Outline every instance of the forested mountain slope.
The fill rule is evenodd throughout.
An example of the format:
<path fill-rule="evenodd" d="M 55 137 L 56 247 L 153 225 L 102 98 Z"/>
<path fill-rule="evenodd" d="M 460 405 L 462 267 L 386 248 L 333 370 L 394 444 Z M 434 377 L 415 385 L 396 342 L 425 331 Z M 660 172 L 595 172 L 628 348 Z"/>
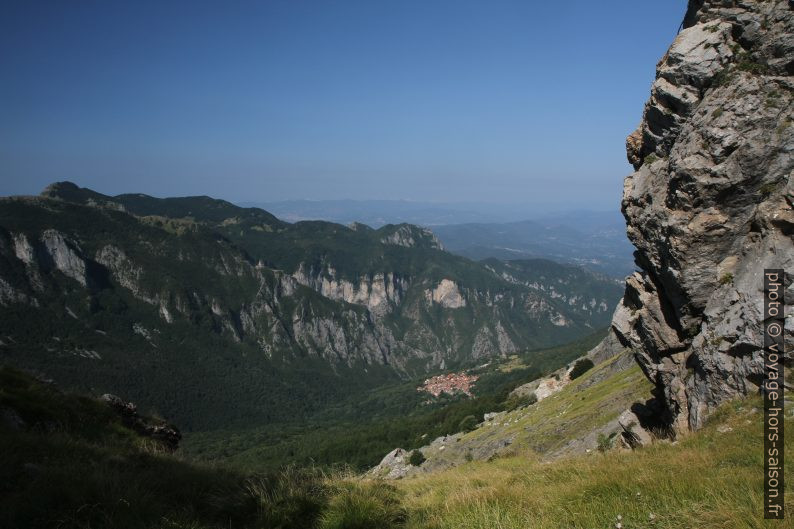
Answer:
<path fill-rule="evenodd" d="M 253 421 L 274 421 L 308 414 L 344 395 L 388 381 L 504 356 L 519 351 L 566 342 L 592 332 L 608 321 L 620 288 L 609 280 L 585 272 L 571 282 L 569 269 L 538 263 L 535 285 L 506 279 L 489 267 L 443 252 L 431 232 L 410 225 L 386 226 L 376 231 L 360 224 L 348 227 L 326 222 L 285 223 L 263 211 L 205 197 L 159 199 L 142 195 L 106 196 L 65 182 L 48 187 L 40 197 L 11 197 L 0 200 L 0 359 L 87 389 L 116 392 L 176 419 L 188 430 Z M 566 299 L 550 294 L 550 287 L 566 283 Z"/>

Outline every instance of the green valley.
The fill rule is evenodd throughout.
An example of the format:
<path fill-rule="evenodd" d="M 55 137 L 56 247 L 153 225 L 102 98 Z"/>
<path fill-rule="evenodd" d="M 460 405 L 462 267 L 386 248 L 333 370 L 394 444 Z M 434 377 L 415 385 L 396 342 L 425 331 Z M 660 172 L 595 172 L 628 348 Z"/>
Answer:
<path fill-rule="evenodd" d="M 545 358 L 539 350 L 591 335 L 607 323 L 621 290 L 616 281 L 574 268 L 540 260 L 516 262 L 511 277 L 494 262 L 483 264 L 445 253 L 429 231 L 408 225 L 371 228 L 319 222 L 285 223 L 263 211 L 205 197 L 158 199 L 141 195 L 107 196 L 66 183 L 50 185 L 40 197 L 10 197 L 0 201 L 0 361 L 33 371 L 64 386 L 97 394 L 112 392 L 180 425 L 198 455 L 208 459 L 225 457 L 271 467 L 290 461 L 346 462 L 360 467 L 374 463 L 393 443 L 416 444 L 415 436 L 445 428 L 469 414 L 490 411 L 484 403 L 456 401 L 450 421 L 439 420 L 440 404 L 424 405 L 414 389 L 429 374 L 473 367 L 519 355 L 529 364 L 523 375 L 556 369 L 571 358 Z M 476 393 L 492 407 L 497 403 L 496 383 L 484 376 Z M 314 433 L 329 428 L 346 438 L 334 444 Z M 407 415 L 402 426 L 396 428 L 389 423 L 397 415 Z M 351 453 L 350 445 L 370 446 Z"/>

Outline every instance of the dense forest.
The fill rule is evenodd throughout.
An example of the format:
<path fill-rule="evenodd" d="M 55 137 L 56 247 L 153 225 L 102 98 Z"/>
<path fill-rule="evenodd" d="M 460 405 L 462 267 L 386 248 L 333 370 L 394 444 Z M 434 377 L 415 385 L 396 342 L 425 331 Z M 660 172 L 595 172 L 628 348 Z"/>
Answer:
<path fill-rule="evenodd" d="M 362 397 L 342 399 L 303 421 L 276 423 L 256 428 L 224 429 L 213 431 L 187 433 L 181 452 L 192 459 L 224 462 L 239 468 L 273 470 L 290 463 L 326 467 L 344 466 L 359 471 L 372 467 L 388 452 L 397 447 L 412 449 L 426 444 L 439 436 L 451 434 L 462 430 L 461 423 L 471 415 L 480 423 L 484 413 L 501 411 L 520 404 L 507 396 L 514 388 L 568 364 L 597 344 L 605 334 L 601 331 L 581 340 L 563 346 L 537 351 L 527 351 L 508 359 L 469 369 L 480 377 L 475 384 L 473 399 L 462 394 L 433 396 L 417 391 L 420 380 L 387 385 L 368 392 Z"/>

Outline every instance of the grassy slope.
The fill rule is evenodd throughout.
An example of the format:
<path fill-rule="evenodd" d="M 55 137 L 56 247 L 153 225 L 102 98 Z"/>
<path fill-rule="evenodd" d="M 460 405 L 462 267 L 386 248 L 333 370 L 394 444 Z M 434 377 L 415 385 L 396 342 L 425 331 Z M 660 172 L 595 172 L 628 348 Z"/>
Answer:
<path fill-rule="evenodd" d="M 239 486 L 237 478 L 228 473 L 184 465 L 123 426 L 117 416 L 107 407 L 92 399 L 63 394 L 18 372 L 3 368 L 0 372 L 0 408 L 5 413 L 12 409 L 24 422 L 23 428 L 13 428 L 4 422 L 0 424 L 0 482 L 2 486 L 0 497 L 0 527 L 150 527 L 154 521 L 176 515 L 176 507 L 188 518 L 203 518 L 199 514 L 210 495 Z M 226 521 L 221 514 L 217 519 Z"/>
<path fill-rule="evenodd" d="M 613 527 L 619 514 L 624 527 L 744 529 L 766 527 L 793 527 L 790 522 L 765 524 L 762 519 L 762 416 L 760 399 L 755 398 L 726 404 L 704 430 L 672 445 L 666 442 L 632 452 L 594 453 L 544 464 L 531 450 L 489 462 L 474 462 L 446 471 L 400 482 L 398 486 L 404 493 L 404 503 L 411 514 L 408 527 L 442 529 L 580 528 Z M 787 436 L 785 466 L 791 469 L 794 437 Z M 792 486 L 787 486 L 787 510 L 794 509 Z M 790 415 L 786 421 L 791 427 L 793 422 Z"/>
<path fill-rule="evenodd" d="M 637 366 L 611 374 L 602 381 L 589 385 L 590 379 L 599 375 L 601 371 L 608 371 L 617 357 L 603 363 L 572 382 L 561 391 L 533 405 L 509 411 L 504 415 L 462 436 L 454 442 L 445 444 L 443 451 L 437 446 L 429 446 L 422 451 L 431 462 L 430 468 L 443 468 L 450 465 L 459 465 L 472 455 L 495 453 L 503 454 L 526 450 L 531 450 L 544 456 L 565 453 L 569 442 L 575 443 L 587 438 L 591 432 L 606 427 L 634 402 L 645 400 L 649 394 L 651 387 Z M 582 451 L 588 446 L 593 450 L 596 446 L 596 439 L 589 439 L 581 443 L 577 450 Z M 510 447 L 501 447 L 500 441 L 506 439 L 511 441 Z M 619 428 L 615 425 L 606 434 L 612 433 Z"/>
<path fill-rule="evenodd" d="M 510 412 L 503 418 L 503 422 L 511 422 L 510 426 L 504 428 L 504 433 L 515 433 L 520 435 L 524 443 L 538 451 L 546 452 L 558 448 L 568 440 L 580 437 L 605 424 L 622 412 L 631 403 L 648 397 L 651 385 L 636 366 L 616 373 L 605 380 L 585 389 L 581 389 L 590 378 L 602 370 L 607 370 L 616 357 L 594 368 L 591 372 L 572 382 L 563 390 L 532 406 Z M 474 438 L 487 432 L 487 428 L 481 428 L 469 434 Z"/>
<path fill-rule="evenodd" d="M 544 463 L 530 450 L 485 462 L 472 462 L 451 470 L 389 484 L 295 469 L 269 475 L 254 475 L 182 462 L 124 428 L 107 408 L 90 399 L 66 395 L 8 369 L 0 369 L 0 409 L 13 409 L 27 423 L 23 430 L 9 428 L 6 420 L 0 423 L 0 527 L 17 528 L 57 527 L 66 528 L 315 528 L 444 529 L 576 528 L 585 529 L 614 527 L 619 514 L 624 527 L 735 529 L 792 526 L 788 523 L 763 523 L 761 514 L 762 470 L 760 399 L 754 398 L 728 403 L 714 416 L 704 430 L 674 444 L 659 444 L 632 452 L 593 453 Z M 786 466 L 791 469 L 792 442 L 789 435 Z"/>
<path fill-rule="evenodd" d="M 288 469 L 272 474 L 253 474 L 187 463 L 167 453 L 156 442 L 140 437 L 122 425 L 119 419 L 108 407 L 93 399 L 62 393 L 17 371 L 0 367 L 0 527 L 7 529 L 57 528 L 62 529 L 184 529 L 221 528 L 291 529 L 359 527 L 393 527 L 405 516 L 391 485 L 349 483 L 313 470 Z"/>

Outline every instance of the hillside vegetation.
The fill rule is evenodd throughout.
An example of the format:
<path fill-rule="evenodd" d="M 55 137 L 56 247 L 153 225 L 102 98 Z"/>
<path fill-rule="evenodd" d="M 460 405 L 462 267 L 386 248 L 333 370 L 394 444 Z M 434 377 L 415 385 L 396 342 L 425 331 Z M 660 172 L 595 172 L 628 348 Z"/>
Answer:
<path fill-rule="evenodd" d="M 619 297 L 620 285 L 597 275 L 544 262 L 523 264 L 521 282 L 509 281 L 483 265 L 442 251 L 432 233 L 414 226 L 350 227 L 324 222 L 283 223 L 267 212 L 205 197 L 159 199 L 137 194 L 111 197 L 67 183 L 51 185 L 40 197 L 0 198 L 0 361 L 40 372 L 64 385 L 83 391 L 118 393 L 148 411 L 169 417 L 188 431 L 240 429 L 302 420 L 376 388 L 569 342 L 603 327 Z"/>
<path fill-rule="evenodd" d="M 126 427 L 109 407 L 93 399 L 63 393 L 20 372 L 2 368 L 0 374 L 0 527 L 11 529 L 78 529 L 101 528 L 128 529 L 183 529 L 222 528 L 293 529 L 354 527 L 347 521 L 356 520 L 360 527 L 395 527 L 405 519 L 405 512 L 398 503 L 395 489 L 390 485 L 347 483 L 338 476 L 333 478 L 316 470 L 289 468 L 271 474 L 252 474 L 187 463 L 170 454 L 157 442 L 141 437 Z"/>
<path fill-rule="evenodd" d="M 329 474 L 310 469 L 289 468 L 266 475 L 183 462 L 155 442 L 129 431 L 106 405 L 92 399 L 65 394 L 26 375 L 6 368 L 0 370 L 0 442 L 2 490 L 0 497 L 0 526 L 12 528 L 261 528 L 341 528 L 421 529 L 559 528 L 634 527 L 741 529 L 765 527 L 761 514 L 762 471 L 760 398 L 737 400 L 723 406 L 704 429 L 675 443 L 662 442 L 634 451 L 594 452 L 545 462 L 528 445 L 487 461 L 464 462 L 455 468 L 389 483 L 342 473 Z M 560 393 L 561 402 L 578 393 L 571 386 Z M 786 442 L 786 467 L 791 466 L 792 442 Z M 551 410 L 558 405 L 550 398 L 543 401 Z"/>
<path fill-rule="evenodd" d="M 485 413 L 502 411 L 510 407 L 509 393 L 516 386 L 558 369 L 583 354 L 599 342 L 605 333 L 599 332 L 581 340 L 563 346 L 515 355 L 503 361 L 477 367 L 469 371 L 478 375 L 473 399 L 461 394 L 430 398 L 428 394 L 416 391 L 421 379 L 376 388 L 363 395 L 342 399 L 301 423 L 190 433 L 185 436 L 182 453 L 191 458 L 222 463 L 243 469 L 277 469 L 286 462 L 307 466 L 315 465 L 327 468 L 343 464 L 358 472 L 374 466 L 387 452 L 398 446 L 408 449 L 419 448 L 436 437 L 456 433 L 461 421 L 470 416 L 481 422 Z"/>
<path fill-rule="evenodd" d="M 396 482 L 404 495 L 403 501 L 410 514 L 408 527 L 427 529 L 512 529 L 613 528 L 619 521 L 624 528 L 709 529 L 751 529 L 771 526 L 763 521 L 762 400 L 753 398 L 726 403 L 703 430 L 675 443 L 661 443 L 631 452 L 613 451 L 604 454 L 597 452 L 544 464 L 529 450 L 488 462 L 474 462 L 437 474 Z M 786 468 L 792 468 L 794 444 L 790 435 L 786 443 Z M 788 483 L 786 509 L 794 509 L 793 487 Z M 790 415 L 786 419 L 787 427 L 794 425 Z M 784 521 L 779 527 L 792 527 Z"/>

